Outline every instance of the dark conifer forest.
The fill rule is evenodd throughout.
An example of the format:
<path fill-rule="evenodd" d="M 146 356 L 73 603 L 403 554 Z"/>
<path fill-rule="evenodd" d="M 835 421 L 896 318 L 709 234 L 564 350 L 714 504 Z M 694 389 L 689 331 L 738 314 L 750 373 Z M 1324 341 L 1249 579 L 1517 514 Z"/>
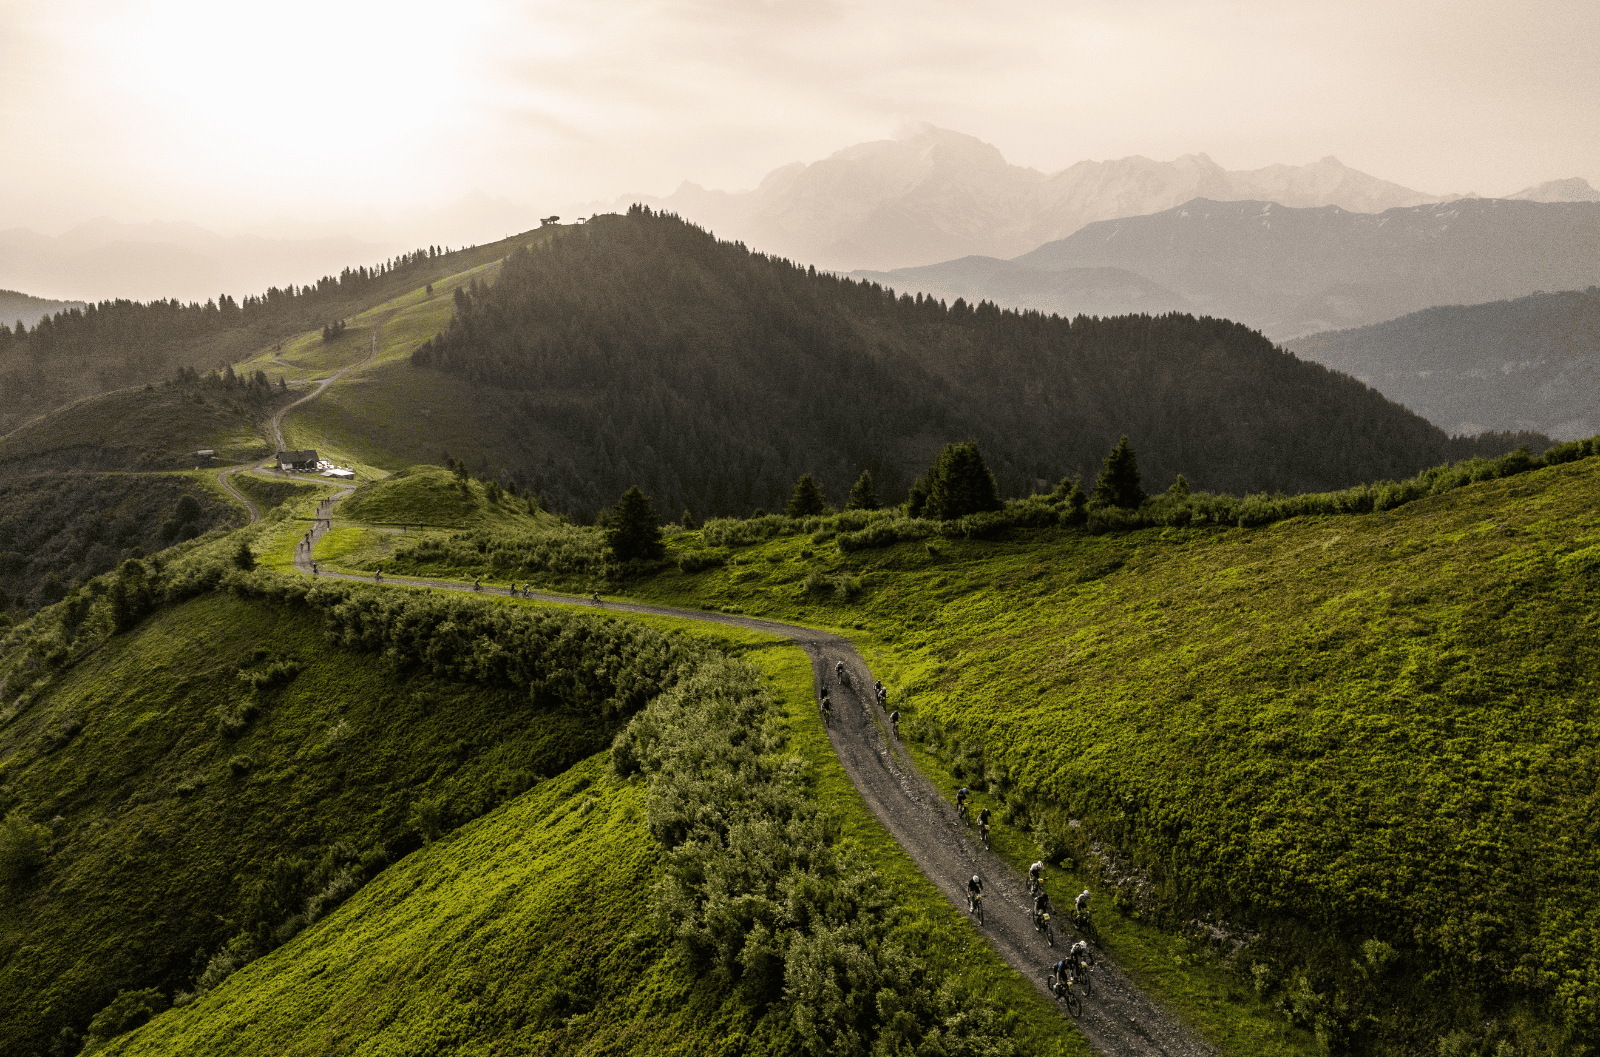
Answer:
<path fill-rule="evenodd" d="M 517 435 L 533 439 L 501 455 L 505 474 L 558 509 L 591 515 L 636 483 L 665 511 L 688 509 L 700 517 L 782 509 L 799 475 L 813 473 L 830 503 L 843 506 L 851 483 L 868 470 L 884 502 L 897 502 L 948 441 L 977 440 L 1004 496 L 1028 495 L 1072 474 L 1092 481 L 1105 454 L 1126 434 L 1147 482 L 1159 491 L 1182 472 L 1192 488 L 1233 493 L 1318 491 L 1411 474 L 1442 462 L 1548 442 L 1543 436 L 1498 434 L 1455 439 L 1351 377 L 1299 360 L 1241 324 L 1180 314 L 1071 319 L 905 295 L 749 251 L 669 215 L 636 206 L 627 216 L 599 217 L 563 238 L 513 252 L 494 286 L 479 282 L 457 292 L 457 313 L 449 328 L 413 353 L 413 367 L 449 373 L 511 397 Z"/>

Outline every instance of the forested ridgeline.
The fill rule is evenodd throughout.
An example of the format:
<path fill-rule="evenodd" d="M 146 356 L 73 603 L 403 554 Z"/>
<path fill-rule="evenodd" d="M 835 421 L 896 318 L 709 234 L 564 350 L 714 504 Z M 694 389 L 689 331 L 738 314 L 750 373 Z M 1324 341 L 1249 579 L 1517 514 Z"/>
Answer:
<path fill-rule="evenodd" d="M 476 601 L 248 572 L 205 556 L 223 544 L 188 545 L 157 560 L 129 561 L 8 633 L 0 650 L 0 1054 L 74 1052 L 97 1014 L 118 1002 L 140 1008 L 194 1001 L 248 962 L 276 948 L 338 906 L 386 865 L 607 747 L 620 725 L 651 697 L 674 685 L 701 647 L 635 624 L 548 611 L 513 610 Z"/>
<path fill-rule="evenodd" d="M 1537 428 L 1563 438 L 1600 429 L 1600 286 L 1546 293 L 1484 304 L 1437 306 L 1367 327 L 1314 334 L 1287 343 L 1296 354 L 1367 380 L 1393 398 L 1449 428 L 1465 422 L 1489 429 Z"/>
<path fill-rule="evenodd" d="M 0 609 L 8 618 L 22 616 L 61 600 L 69 590 L 113 569 L 127 558 L 140 558 L 219 527 L 233 527 L 243 523 L 243 513 L 212 490 L 187 477 L 165 474 L 41 474 L 29 477 L 0 478 Z"/>
<path fill-rule="evenodd" d="M 146 303 L 120 299 L 59 311 L 39 319 L 33 326 L 0 320 L 0 433 L 11 429 L 27 418 L 90 394 L 167 379 L 179 368 L 219 368 L 289 334 L 335 322 L 385 298 L 454 273 L 466 265 L 467 251 L 430 246 L 376 264 L 351 268 L 303 286 L 274 287 L 240 301 L 225 293 L 203 305 L 163 299 Z"/>
<path fill-rule="evenodd" d="M 412 362 L 521 395 L 516 425 L 560 438 L 547 449 L 503 452 L 508 475 L 558 509 L 590 515 L 626 487 L 637 483 L 667 510 L 739 516 L 780 506 L 799 473 L 814 473 L 836 504 L 860 471 L 870 469 L 885 495 L 900 495 L 946 440 L 979 440 L 1006 495 L 1023 495 L 1069 474 L 1090 474 L 1119 435 L 1129 435 L 1153 480 L 1184 474 L 1195 488 L 1225 492 L 1304 492 L 1403 477 L 1440 462 L 1548 443 L 1544 437 L 1487 436 L 1456 440 L 1353 379 L 1298 360 L 1240 324 L 1181 315 L 1065 319 L 902 295 L 750 252 L 676 219 L 638 208 L 511 255 L 496 285 L 461 290 L 451 327 L 415 351 Z"/>

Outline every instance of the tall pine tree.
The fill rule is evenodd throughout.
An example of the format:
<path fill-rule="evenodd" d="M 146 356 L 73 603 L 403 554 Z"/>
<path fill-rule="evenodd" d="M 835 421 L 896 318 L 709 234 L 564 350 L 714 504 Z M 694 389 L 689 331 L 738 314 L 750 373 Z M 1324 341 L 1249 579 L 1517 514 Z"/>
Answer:
<path fill-rule="evenodd" d="M 864 470 L 851 489 L 846 505 L 846 509 L 877 510 L 880 505 L 875 489 L 871 473 Z"/>
<path fill-rule="evenodd" d="M 1129 509 L 1136 509 L 1145 501 L 1146 495 L 1142 489 L 1136 456 L 1128 443 L 1128 438 L 1124 434 L 1116 447 L 1104 460 L 1104 468 L 1098 476 L 1090 505 L 1099 507 L 1112 506 Z"/>
<path fill-rule="evenodd" d="M 995 480 L 985 464 L 975 442 L 948 444 L 935 461 L 928 475 L 928 495 L 922 516 L 932 519 L 949 520 L 980 512 L 998 510 L 1002 505 Z"/>
<path fill-rule="evenodd" d="M 806 473 L 797 480 L 794 490 L 785 508 L 785 513 L 788 517 L 797 518 L 819 515 L 825 512 L 827 505 L 820 488 L 810 474 Z"/>
<path fill-rule="evenodd" d="M 658 560 L 665 555 L 661 529 L 651 502 L 636 485 L 629 489 L 605 519 L 605 530 L 608 544 L 618 559 L 625 562 L 636 560 Z"/>

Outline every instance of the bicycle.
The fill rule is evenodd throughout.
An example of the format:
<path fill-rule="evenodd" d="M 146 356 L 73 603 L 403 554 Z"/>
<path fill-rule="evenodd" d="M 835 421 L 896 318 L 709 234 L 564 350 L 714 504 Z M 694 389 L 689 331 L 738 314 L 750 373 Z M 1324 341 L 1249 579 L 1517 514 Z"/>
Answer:
<path fill-rule="evenodd" d="M 832 713 L 831 702 L 825 698 L 820 702 L 820 708 L 822 719 L 825 725 L 830 725 Z"/>
<path fill-rule="evenodd" d="M 1074 971 L 1074 979 L 1084 996 L 1092 995 L 1092 980 L 1090 972 L 1090 964 L 1086 961 L 1079 961 Z"/>
<path fill-rule="evenodd" d="M 1058 983 L 1053 973 L 1046 973 L 1047 986 L 1053 996 L 1063 1003 L 1072 1017 L 1076 1018 L 1080 1016 L 1082 1011 L 1081 999 L 1074 989 L 1074 976 L 1070 973 L 1064 982 Z"/>
<path fill-rule="evenodd" d="M 983 898 L 981 893 L 969 893 L 968 897 L 969 907 L 969 911 L 976 919 L 981 926 L 984 922 L 983 903 Z"/>
<path fill-rule="evenodd" d="M 1043 933 L 1049 946 L 1054 948 L 1054 940 L 1053 929 L 1050 922 L 1050 913 L 1036 911 L 1032 914 L 1035 930 Z"/>
<path fill-rule="evenodd" d="M 965 827 L 970 825 L 969 805 L 965 801 L 958 803 L 957 808 L 958 818 L 962 826 Z"/>

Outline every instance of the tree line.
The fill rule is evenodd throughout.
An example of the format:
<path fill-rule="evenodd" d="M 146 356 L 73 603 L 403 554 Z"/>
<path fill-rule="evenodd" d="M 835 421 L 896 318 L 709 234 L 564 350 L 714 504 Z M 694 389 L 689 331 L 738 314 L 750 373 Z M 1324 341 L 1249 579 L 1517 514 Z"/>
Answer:
<path fill-rule="evenodd" d="M 506 410 L 503 439 L 491 446 L 500 472 L 556 508 L 587 518 L 633 483 L 671 510 L 690 509 L 700 516 L 742 516 L 781 508 L 798 474 L 809 473 L 834 503 L 865 470 L 886 494 L 904 494 L 948 439 L 966 436 L 982 445 L 1002 496 L 1026 495 L 1067 475 L 1094 476 L 1101 455 L 1126 433 L 1152 476 L 1170 481 L 1181 471 L 1197 489 L 1231 493 L 1320 491 L 1409 474 L 1438 463 L 1548 443 L 1547 438 L 1501 435 L 1454 439 L 1352 378 L 1300 361 L 1241 324 L 1180 314 L 1074 319 L 908 295 L 759 254 L 669 216 L 639 207 L 539 245 L 514 250 L 493 286 L 479 281 L 457 293 L 457 311 L 449 327 L 413 352 L 414 368 L 446 372 L 490 391 Z"/>
<path fill-rule="evenodd" d="M 31 329 L 18 319 L 13 327 L 0 322 L 0 429 L 83 396 L 128 386 L 147 384 L 197 362 L 218 362 L 289 333 L 322 324 L 394 286 L 414 285 L 451 269 L 448 247 L 428 246 L 372 265 L 348 268 L 303 286 L 290 285 L 238 300 L 225 293 L 203 304 L 166 298 L 145 302 L 122 299 L 108 300 L 43 316 Z"/>

